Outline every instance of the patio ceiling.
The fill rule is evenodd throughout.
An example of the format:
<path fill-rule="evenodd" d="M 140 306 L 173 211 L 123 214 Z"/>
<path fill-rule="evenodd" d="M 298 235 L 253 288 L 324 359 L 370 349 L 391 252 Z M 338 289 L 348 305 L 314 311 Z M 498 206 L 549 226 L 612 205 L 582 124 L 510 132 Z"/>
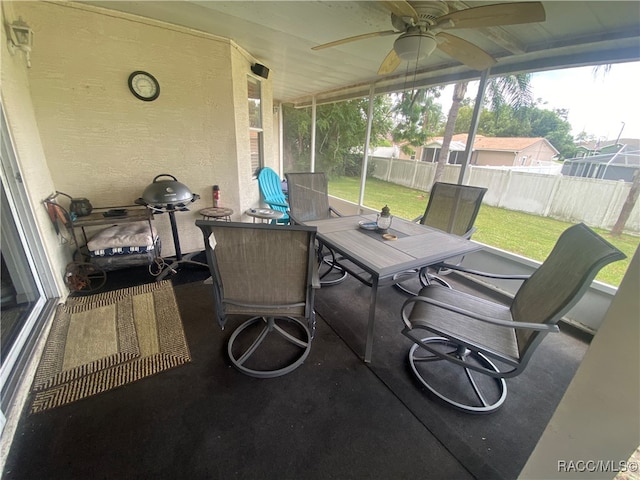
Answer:
<path fill-rule="evenodd" d="M 376 75 L 380 64 L 392 47 L 396 35 L 375 37 L 313 52 L 310 47 L 351 36 L 392 29 L 390 14 L 382 2 L 318 1 L 179 1 L 87 1 L 92 5 L 134 14 L 229 38 L 246 50 L 260 63 L 268 67 L 273 85 L 274 102 L 308 105 L 314 95 L 318 103 L 368 95 L 372 81 L 376 83 L 376 92 L 388 92 L 424 85 L 446 84 L 456 80 L 478 78 L 479 74 L 437 49 L 430 56 L 419 62 L 403 62 L 394 73 L 383 76 Z M 491 71 L 493 75 L 514 72 L 549 70 L 559 68 L 640 60 L 640 2 L 633 1 L 542 1 L 547 16 L 545 22 L 499 27 L 455 30 L 455 34 L 489 52 L 498 61 Z M 450 11 L 500 2 L 474 2 L 448 1 Z"/>

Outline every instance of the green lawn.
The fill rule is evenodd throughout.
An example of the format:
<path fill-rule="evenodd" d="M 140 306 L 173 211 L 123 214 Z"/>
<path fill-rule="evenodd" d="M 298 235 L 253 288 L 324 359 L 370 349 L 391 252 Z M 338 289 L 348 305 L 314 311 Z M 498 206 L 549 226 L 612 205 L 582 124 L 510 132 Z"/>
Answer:
<path fill-rule="evenodd" d="M 572 224 L 554 219 L 483 205 L 476 221 L 477 232 L 473 236 L 474 240 L 542 262 L 551 250 L 560 234 Z M 369 177 L 365 191 L 364 204 L 370 208 L 379 209 L 388 204 L 393 215 L 409 219 L 414 219 L 423 213 L 428 199 L 428 193 L 375 179 Z M 614 286 L 618 286 L 640 241 L 640 236 L 623 235 L 617 238 L 612 237 L 606 230 L 593 229 L 626 254 L 626 259 L 609 265 L 601 270 L 596 279 Z M 329 194 L 358 203 L 360 178 L 350 177 L 342 177 L 329 180 Z"/>

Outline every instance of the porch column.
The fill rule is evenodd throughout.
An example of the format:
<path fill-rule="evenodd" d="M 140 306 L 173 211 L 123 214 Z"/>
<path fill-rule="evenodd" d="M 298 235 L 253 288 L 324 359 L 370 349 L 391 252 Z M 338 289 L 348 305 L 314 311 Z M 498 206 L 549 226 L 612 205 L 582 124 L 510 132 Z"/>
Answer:
<path fill-rule="evenodd" d="M 311 145 L 310 172 L 315 172 L 315 158 L 316 136 L 316 98 L 314 95 L 312 98 L 312 112 L 311 135 Z"/>
<path fill-rule="evenodd" d="M 284 156 L 283 147 L 284 143 L 283 124 L 283 118 L 282 103 L 280 102 L 277 107 L 278 135 L 278 150 L 279 170 L 281 177 L 284 177 Z"/>
<path fill-rule="evenodd" d="M 368 164 L 368 156 L 373 116 L 373 107 L 374 99 L 375 85 L 371 83 L 369 94 L 368 116 L 364 150 L 363 165 L 361 175 L 361 184 L 358 204 L 361 208 L 363 206 L 364 190 L 365 192 L 366 175 Z"/>
<path fill-rule="evenodd" d="M 470 126 L 463 159 L 459 173 L 458 184 L 464 184 L 467 167 L 470 161 L 473 150 L 473 146 L 478 125 L 480 115 L 482 108 L 482 104 L 490 71 L 490 67 L 482 72 L 479 85 Z"/>

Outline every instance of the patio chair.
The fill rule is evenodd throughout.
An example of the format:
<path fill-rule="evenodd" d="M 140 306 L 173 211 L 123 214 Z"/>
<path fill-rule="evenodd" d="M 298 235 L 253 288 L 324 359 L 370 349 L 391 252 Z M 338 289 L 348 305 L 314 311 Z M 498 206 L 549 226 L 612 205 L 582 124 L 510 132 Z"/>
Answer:
<path fill-rule="evenodd" d="M 288 212 L 289 206 L 285 194 L 283 193 L 281 180 L 276 172 L 272 169 L 268 167 L 263 167 L 258 174 L 258 182 L 259 188 L 263 201 L 273 210 L 283 212 L 283 217 L 276 220 L 272 220 L 272 223 L 289 224 L 289 216 Z"/>
<path fill-rule="evenodd" d="M 413 221 L 469 239 L 476 230 L 474 224 L 487 189 L 482 187 L 436 182 L 432 188 L 424 214 Z M 417 273 L 420 284 L 420 288 L 428 285 L 434 281 L 442 285 L 450 288 L 449 284 L 439 275 L 445 275 L 450 272 L 436 266 L 428 266 L 420 269 L 402 273 L 395 276 L 395 286 L 406 293 L 413 295 L 417 293 L 401 283 L 409 277 L 414 277 Z M 430 272 L 435 269 L 435 274 Z"/>
<path fill-rule="evenodd" d="M 315 327 L 314 298 L 314 288 L 318 288 L 315 248 L 316 227 L 302 226 L 280 226 L 272 224 L 259 224 L 197 220 L 195 225 L 203 231 L 205 251 L 212 278 L 215 306 L 215 317 L 223 330 L 230 316 L 250 317 L 238 326 L 231 335 L 227 345 L 229 358 L 234 367 L 248 375 L 260 378 L 269 378 L 284 375 L 299 367 L 308 356 Z"/>
<path fill-rule="evenodd" d="M 503 305 L 434 284 L 424 287 L 417 296 L 409 299 L 402 305 L 401 314 L 405 326 L 402 333 L 415 343 L 409 350 L 409 361 L 416 378 L 437 398 L 462 411 L 473 413 L 492 413 L 504 403 L 507 393 L 505 378 L 517 376 L 523 372 L 537 347 L 548 333 L 560 331 L 556 323 L 578 302 L 600 269 L 611 262 L 623 259 L 625 255 L 583 224 L 576 224 L 562 233 L 549 256 L 531 276 L 503 276 L 471 271 L 455 266 L 451 268 L 495 278 L 525 279 L 509 305 Z"/>
<path fill-rule="evenodd" d="M 289 213 L 292 223 L 303 224 L 308 221 L 324 219 L 334 216 L 341 216 L 341 214 L 329 205 L 328 190 L 328 182 L 325 173 L 307 173 L 285 173 L 288 187 L 289 203 Z M 317 250 L 320 264 L 329 266 L 320 273 L 320 282 L 322 286 L 336 285 L 346 279 L 347 273 L 338 262 L 333 251 L 320 244 Z"/>

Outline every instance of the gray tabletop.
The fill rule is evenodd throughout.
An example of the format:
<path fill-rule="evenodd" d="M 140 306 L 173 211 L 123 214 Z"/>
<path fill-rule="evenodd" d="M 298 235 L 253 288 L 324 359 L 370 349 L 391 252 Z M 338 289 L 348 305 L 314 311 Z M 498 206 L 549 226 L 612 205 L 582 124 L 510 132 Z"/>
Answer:
<path fill-rule="evenodd" d="M 479 250 L 481 246 L 466 239 L 397 217 L 394 218 L 388 232 L 396 236 L 397 240 L 385 240 L 380 232 L 366 230 L 360 227 L 360 222 L 375 222 L 376 214 L 340 217 L 304 223 L 318 228 L 318 239 L 331 248 L 337 251 L 369 273 L 379 278 L 386 278 L 403 271 L 434 264 L 456 256 Z"/>
<path fill-rule="evenodd" d="M 373 345 L 377 292 L 379 280 L 392 277 L 398 273 L 431 265 L 480 249 L 480 245 L 458 236 L 450 234 L 419 224 L 395 217 L 388 232 L 398 238 L 394 240 L 385 240 L 380 232 L 363 229 L 360 224 L 375 222 L 376 214 L 332 218 L 305 222 L 308 226 L 316 226 L 318 230 L 317 239 L 361 268 L 371 276 L 371 282 L 358 278 L 371 286 L 368 328 L 364 356 L 364 362 L 371 362 Z"/>

